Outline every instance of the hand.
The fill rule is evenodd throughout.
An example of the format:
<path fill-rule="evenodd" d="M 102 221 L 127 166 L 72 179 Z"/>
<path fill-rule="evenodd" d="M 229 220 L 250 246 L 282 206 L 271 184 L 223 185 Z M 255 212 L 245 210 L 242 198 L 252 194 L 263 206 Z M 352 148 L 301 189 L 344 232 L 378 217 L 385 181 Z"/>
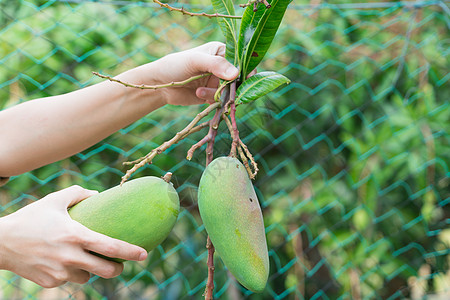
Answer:
<path fill-rule="evenodd" d="M 50 194 L 38 201 L 0 219 L 0 269 L 9 270 L 46 288 L 56 287 L 68 281 L 79 283 L 86 283 L 90 277 L 90 273 L 106 278 L 111 278 L 119 275 L 123 269 L 123 264 L 103 259 L 88 252 L 92 251 L 110 257 L 121 258 L 127 260 L 145 260 L 147 252 L 139 247 L 92 231 L 70 218 L 67 208 L 96 193 L 77 186 L 73 186 L 66 189 Z"/>
<path fill-rule="evenodd" d="M 211 42 L 201 46 L 177 53 L 170 54 L 156 61 L 131 70 L 139 74 L 137 81 L 138 84 L 146 84 L 150 85 L 163 84 L 173 82 L 182 81 L 194 76 L 206 73 L 212 73 L 212 75 L 196 80 L 186 85 L 179 87 L 164 88 L 159 90 L 164 95 L 163 97 L 166 104 L 183 105 L 202 104 L 206 101 L 210 103 L 214 103 L 214 95 L 219 83 L 219 79 L 231 80 L 236 78 L 239 73 L 237 68 L 230 63 L 224 58 L 225 50 L 225 44 L 218 42 Z"/>

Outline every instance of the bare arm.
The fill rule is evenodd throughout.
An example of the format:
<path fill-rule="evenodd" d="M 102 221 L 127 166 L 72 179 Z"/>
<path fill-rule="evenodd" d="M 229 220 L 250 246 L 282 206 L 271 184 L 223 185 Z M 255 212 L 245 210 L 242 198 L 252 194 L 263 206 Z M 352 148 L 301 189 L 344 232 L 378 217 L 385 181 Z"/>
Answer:
<path fill-rule="evenodd" d="M 134 89 L 129 89 L 110 82 L 103 82 L 93 86 L 63 95 L 33 100 L 0 112 L 0 138 L 2 142 L 0 148 L 0 176 L 8 176 L 17 175 L 75 154 L 103 139 L 114 132 L 134 121 L 164 104 L 159 91 L 142 91 Z"/>
<path fill-rule="evenodd" d="M 213 42 L 185 51 L 169 55 L 157 61 L 133 69 L 117 76 L 121 80 L 138 84 L 158 84 L 184 80 L 192 76 L 209 72 L 215 75 L 200 79 L 184 87 L 176 87 L 157 90 L 142 90 L 125 87 L 119 84 L 107 81 L 66 94 L 51 97 L 32 100 L 0 112 L 0 177 L 7 177 L 17 175 L 75 154 L 87 148 L 165 104 L 176 104 L 180 105 L 199 104 L 212 99 L 213 92 L 218 83 L 218 78 L 231 79 L 237 77 L 238 71 L 223 58 L 224 44 Z"/>

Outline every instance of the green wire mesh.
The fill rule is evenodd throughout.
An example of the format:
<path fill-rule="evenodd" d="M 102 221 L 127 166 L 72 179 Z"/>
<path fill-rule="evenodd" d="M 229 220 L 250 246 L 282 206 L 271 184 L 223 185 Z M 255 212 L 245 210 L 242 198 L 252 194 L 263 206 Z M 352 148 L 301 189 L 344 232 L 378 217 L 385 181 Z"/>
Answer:
<path fill-rule="evenodd" d="M 261 69 L 274 70 L 289 77 L 293 82 L 251 104 L 239 107 L 238 114 L 241 136 L 257 159 L 260 171 L 254 183 L 263 210 L 271 267 L 268 285 L 262 294 L 253 294 L 238 284 L 216 255 L 215 298 L 224 299 L 450 299 L 450 190 L 449 186 L 450 72 L 450 10 L 446 1 L 425 1 L 354 3 L 350 1 L 328 3 L 320 1 L 294 1 L 289 8 Z M 188 17 L 162 8 L 152 2 L 122 1 L 32 1 L 2 0 L 0 4 L 0 108 L 4 109 L 24 101 L 68 92 L 101 81 L 90 72 L 97 71 L 113 75 L 171 53 L 223 38 L 215 20 Z M 197 153 L 191 162 L 185 159 L 186 150 L 205 133 L 200 132 L 172 147 L 136 174 L 162 176 L 167 170 L 174 173 L 173 181 L 180 195 L 182 210 L 175 228 L 166 241 L 152 252 L 144 263 L 126 262 L 123 274 L 114 279 L 93 278 L 85 285 L 69 284 L 53 289 L 44 289 L 7 271 L 0 271 L 0 299 L 200 299 L 206 284 L 206 234 L 196 206 L 197 185 L 204 166 L 204 153 Z M 125 170 L 121 162 L 139 158 L 183 128 L 201 108 L 166 106 L 77 155 L 13 178 L 0 191 L 0 217 L 11 213 L 51 192 L 76 184 L 92 189 L 103 190 L 118 184 Z M 216 156 L 228 154 L 231 138 L 222 124 L 215 148 Z M 172 4 L 194 11 L 213 12 L 210 4 L 206 0 Z M 237 14 L 243 11 L 236 5 Z"/>

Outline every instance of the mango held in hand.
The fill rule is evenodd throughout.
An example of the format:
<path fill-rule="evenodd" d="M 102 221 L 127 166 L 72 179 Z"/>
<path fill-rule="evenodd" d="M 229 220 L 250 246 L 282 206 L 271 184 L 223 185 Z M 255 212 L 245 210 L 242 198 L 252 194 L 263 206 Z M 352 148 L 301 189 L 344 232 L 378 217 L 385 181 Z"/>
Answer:
<path fill-rule="evenodd" d="M 69 209 L 69 215 L 75 220 L 92 230 L 123 241 L 142 247 L 148 251 L 150 251 L 163 242 L 171 231 L 177 219 L 180 207 L 178 195 L 171 183 L 157 177 L 147 176 L 128 181 L 121 186 L 114 187 L 84 200 Z M 122 262 L 122 259 L 103 257 L 111 260 Z"/>
<path fill-rule="evenodd" d="M 227 267 L 240 283 L 248 289 L 255 292 L 263 291 L 267 282 L 269 271 L 269 261 L 262 212 L 255 192 L 246 170 L 238 159 L 230 157 L 220 157 L 211 162 L 204 172 L 201 178 L 198 193 L 198 205 L 205 228 L 217 252 Z"/>

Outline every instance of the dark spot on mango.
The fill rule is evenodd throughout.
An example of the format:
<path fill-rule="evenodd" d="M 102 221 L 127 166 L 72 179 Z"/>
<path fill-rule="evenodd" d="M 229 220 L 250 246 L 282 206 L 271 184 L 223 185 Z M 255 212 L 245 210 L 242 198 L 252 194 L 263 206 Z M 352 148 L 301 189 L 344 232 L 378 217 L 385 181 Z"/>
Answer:
<path fill-rule="evenodd" d="M 179 211 L 177 209 L 170 207 L 168 207 L 169 211 L 171 211 L 174 217 L 178 217 Z"/>
<path fill-rule="evenodd" d="M 249 198 L 250 202 L 253 202 L 253 199 Z"/>

